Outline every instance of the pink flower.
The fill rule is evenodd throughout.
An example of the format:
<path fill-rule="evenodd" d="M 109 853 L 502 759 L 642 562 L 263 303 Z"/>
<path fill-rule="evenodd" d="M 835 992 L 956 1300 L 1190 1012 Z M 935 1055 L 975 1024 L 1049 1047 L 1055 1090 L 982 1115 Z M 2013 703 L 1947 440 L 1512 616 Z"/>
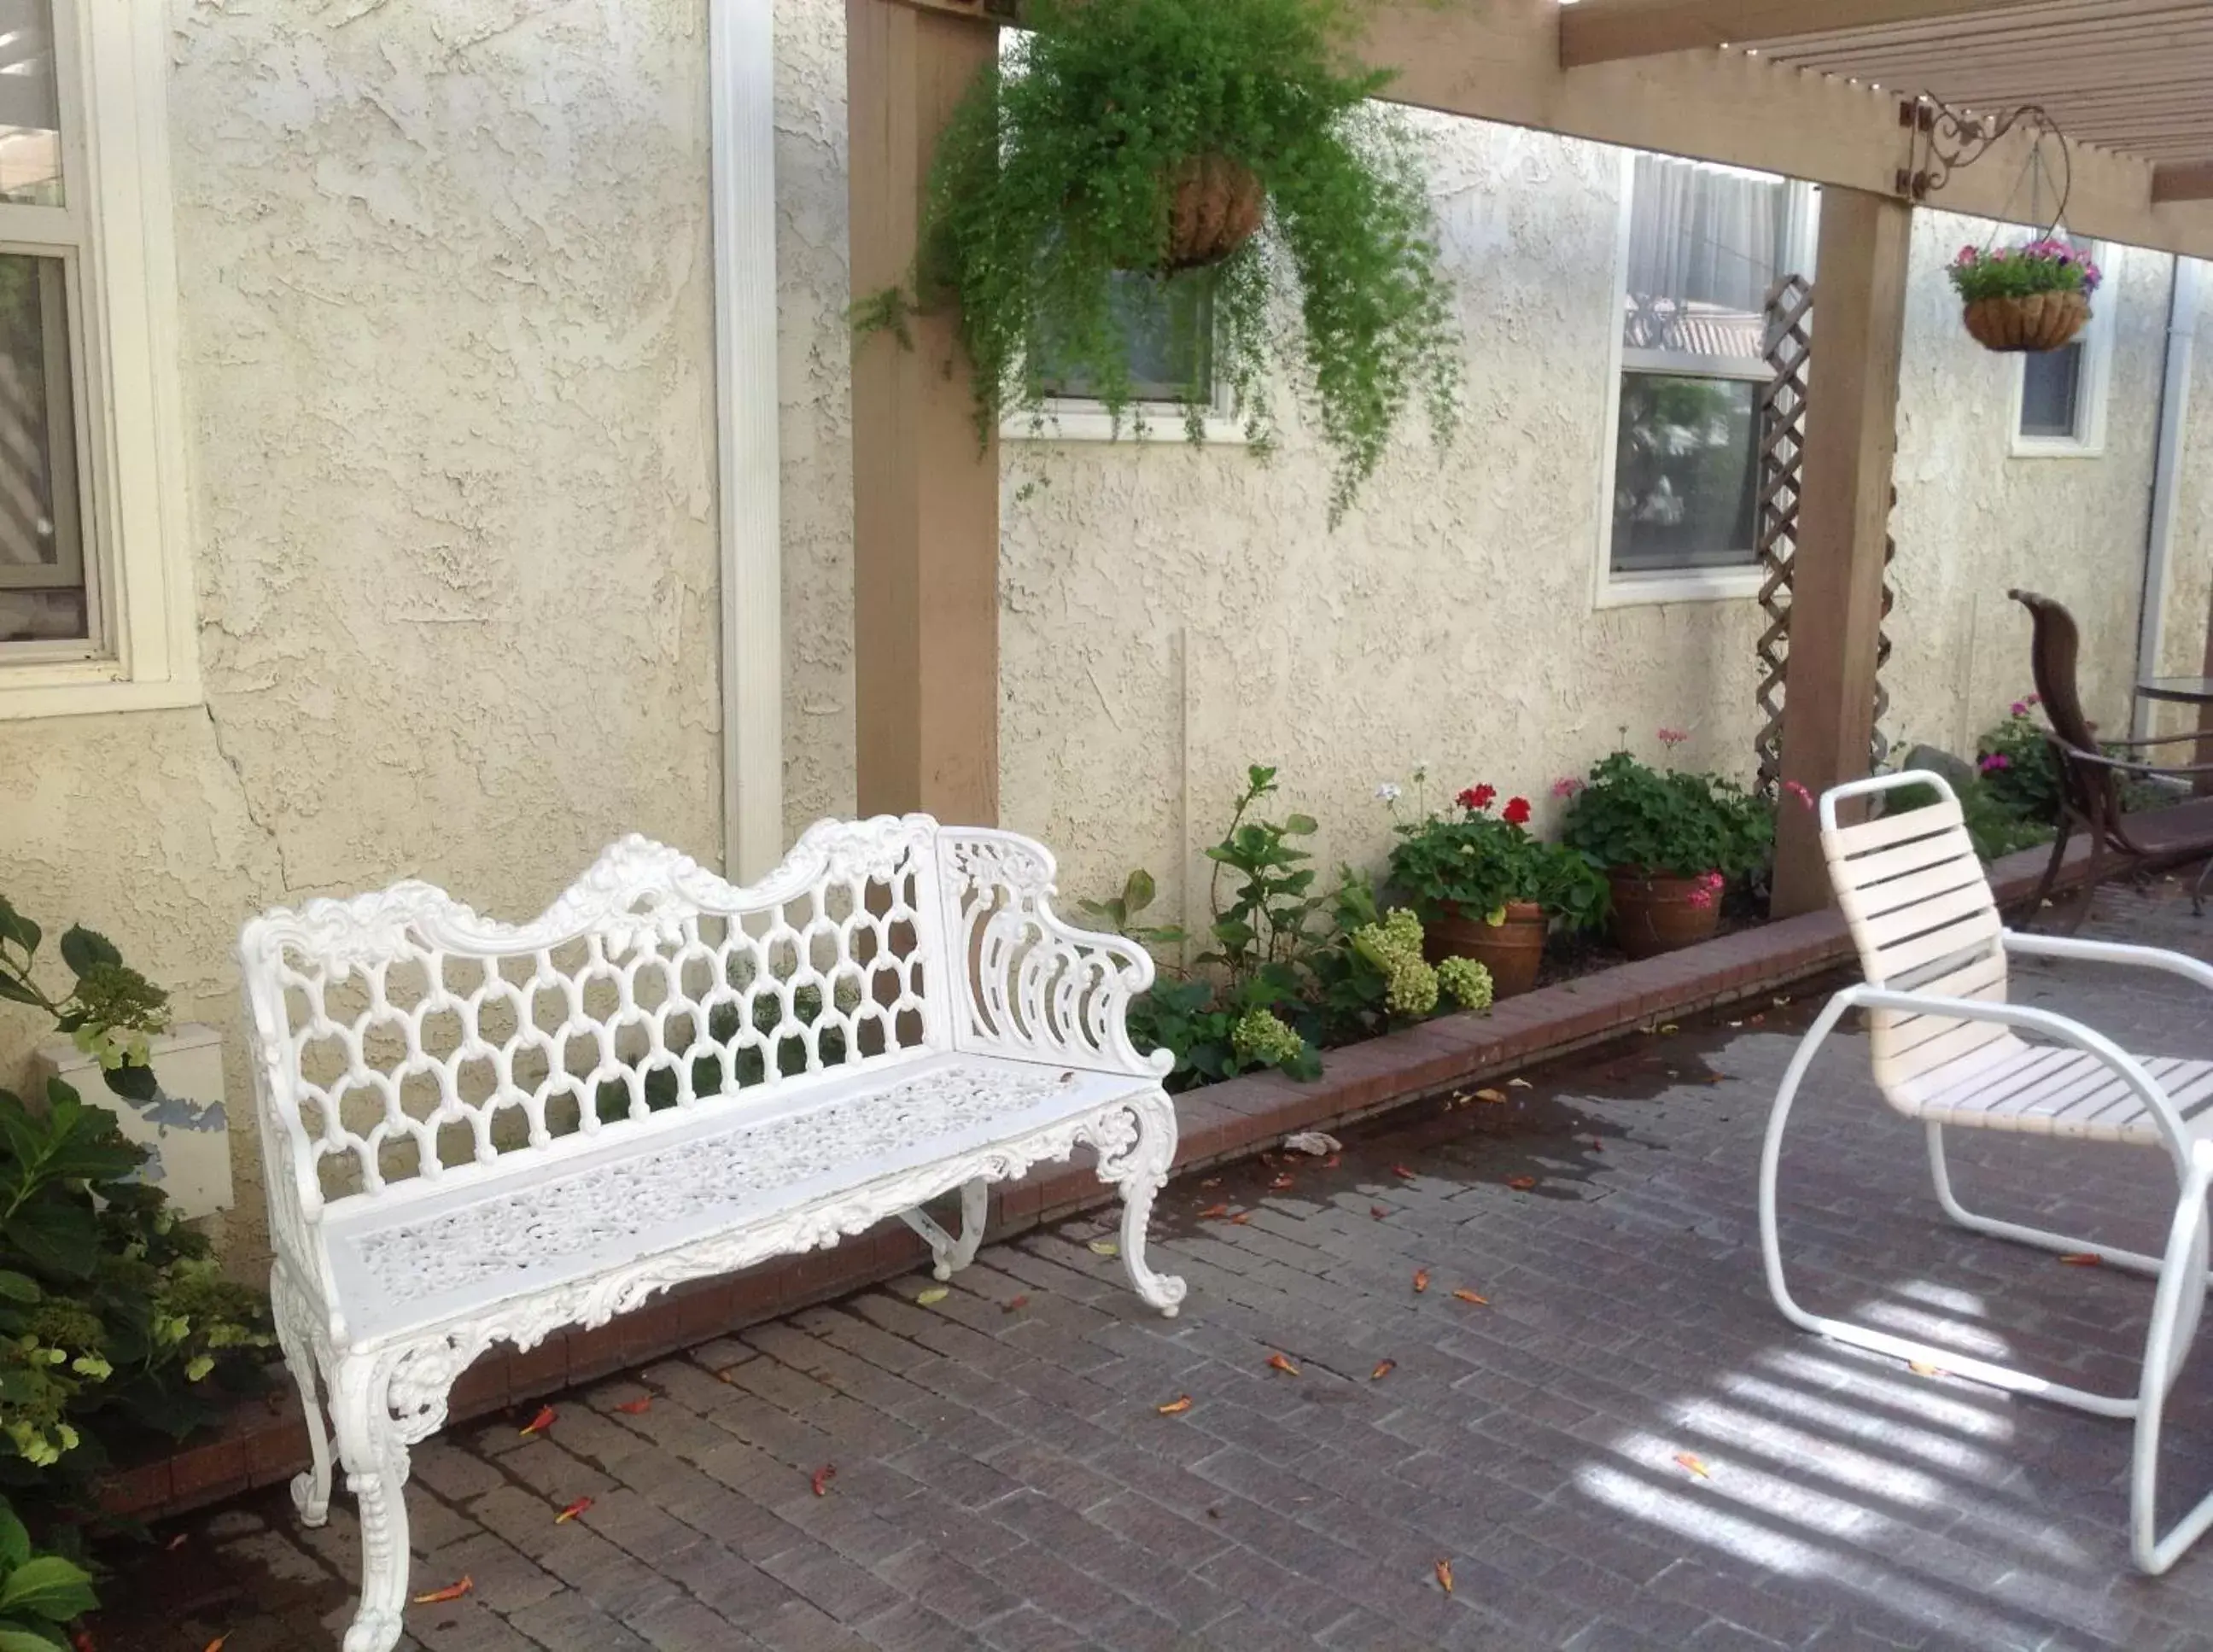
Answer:
<path fill-rule="evenodd" d="M 2016 700 L 2010 707 L 2010 714 L 2013 717 L 2019 718 L 2027 716 L 2029 706 L 2024 702 Z"/>
<path fill-rule="evenodd" d="M 1814 800 L 1809 790 L 1801 783 L 1792 780 L 1783 781 L 1783 789 L 1795 799 L 1804 808 L 1809 810 L 1814 807 Z"/>
<path fill-rule="evenodd" d="M 2011 765 L 2009 759 L 2003 753 L 1991 753 L 1983 756 L 1978 762 L 1979 771 L 1986 773 L 1995 771 L 2009 769 Z"/>
<path fill-rule="evenodd" d="M 1692 891 L 1687 897 L 1689 904 L 1702 908 L 1711 906 L 1716 897 L 1711 890 L 1704 887 L 1700 887 Z"/>
<path fill-rule="evenodd" d="M 1662 744 L 1672 747 L 1687 741 L 1690 736 L 1686 731 L 1661 726 L 1656 732 L 1657 737 Z"/>
<path fill-rule="evenodd" d="M 1723 886 L 1725 880 L 1718 871 L 1710 871 L 1701 875 L 1698 881 L 1704 887 L 1710 890 L 1717 891 Z"/>
<path fill-rule="evenodd" d="M 1559 777 L 1552 784 L 1552 795 L 1557 799 L 1565 800 L 1571 798 L 1586 787 L 1586 783 L 1581 778 L 1570 776 Z"/>
<path fill-rule="evenodd" d="M 2033 692 L 2026 696 L 2025 704 L 2029 706 L 2035 706 L 2041 704 L 2041 698 L 2039 694 Z"/>
<path fill-rule="evenodd" d="M 1526 824 L 1531 816 L 1532 806 L 1527 798 L 1517 796 L 1509 799 L 1502 814 L 1502 818 L 1507 824 L 1518 826 Z"/>

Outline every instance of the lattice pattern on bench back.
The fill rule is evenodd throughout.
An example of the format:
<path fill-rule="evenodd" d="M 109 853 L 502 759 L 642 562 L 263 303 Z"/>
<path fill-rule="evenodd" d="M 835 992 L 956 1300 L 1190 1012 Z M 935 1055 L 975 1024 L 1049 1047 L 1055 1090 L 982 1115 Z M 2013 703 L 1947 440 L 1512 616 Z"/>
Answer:
<path fill-rule="evenodd" d="M 241 940 L 273 1185 L 290 1164 L 296 1185 L 270 1188 L 276 1225 L 314 1220 L 325 1204 L 607 1129 L 734 1090 L 774 1087 L 799 1075 L 879 1064 L 952 1042 L 939 978 L 944 955 L 932 821 L 918 816 L 818 825 L 761 885 L 738 889 L 678 852 L 634 836 L 620 841 L 536 922 L 515 927 L 485 919 L 429 884 L 408 882 L 346 902 L 320 900 L 253 920 Z"/>

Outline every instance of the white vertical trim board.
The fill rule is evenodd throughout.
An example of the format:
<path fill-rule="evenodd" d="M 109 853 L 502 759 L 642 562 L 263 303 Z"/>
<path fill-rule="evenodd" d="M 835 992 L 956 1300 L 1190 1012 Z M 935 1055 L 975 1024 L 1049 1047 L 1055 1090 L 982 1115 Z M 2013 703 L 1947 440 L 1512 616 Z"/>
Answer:
<path fill-rule="evenodd" d="M 773 867 L 783 850 L 781 584 L 773 94 L 773 0 L 710 0 L 710 65 L 719 516 L 724 860 L 729 876 L 748 882 Z"/>

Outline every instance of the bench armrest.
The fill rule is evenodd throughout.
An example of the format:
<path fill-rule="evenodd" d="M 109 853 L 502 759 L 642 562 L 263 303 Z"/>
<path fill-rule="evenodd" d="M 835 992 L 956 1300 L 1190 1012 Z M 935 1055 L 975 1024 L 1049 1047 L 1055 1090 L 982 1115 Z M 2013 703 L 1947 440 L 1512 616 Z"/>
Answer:
<path fill-rule="evenodd" d="M 1152 984 L 1155 966 L 1145 949 L 1123 936 L 1082 930 L 1063 921 L 1051 908 L 1056 869 L 1050 852 L 1034 841 L 1014 833 L 979 829 L 942 829 L 939 842 L 939 863 L 950 970 L 957 982 L 953 1015 L 955 1045 L 981 1053 L 1152 1077 L 1162 1076 L 1174 1064 L 1167 1051 L 1141 1053 L 1131 1042 L 1126 1021 L 1131 1002 Z"/>

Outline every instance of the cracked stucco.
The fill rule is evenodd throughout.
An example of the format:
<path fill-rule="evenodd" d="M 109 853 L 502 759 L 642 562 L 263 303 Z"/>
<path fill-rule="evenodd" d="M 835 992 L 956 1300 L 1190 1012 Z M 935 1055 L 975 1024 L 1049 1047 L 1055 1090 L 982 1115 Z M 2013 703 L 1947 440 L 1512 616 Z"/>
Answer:
<path fill-rule="evenodd" d="M 420 875 L 506 917 L 535 913 L 615 834 L 638 829 L 711 856 L 720 843 L 705 0 L 565 4 L 474 0 L 316 6 L 281 0 L 175 1 L 169 93 L 193 528 L 207 704 L 189 710 L 0 724 L 0 764 L 11 798 L 0 820 L 0 887 L 52 928 L 76 918 L 102 928 L 178 997 L 180 1011 L 227 1029 L 233 1096 L 249 1095 L 229 955 L 241 920 L 264 905 Z M 241 1131 L 231 1255 L 258 1248 L 258 1153 Z M 0 1017 L 0 1076 L 13 1076 L 28 1027 Z"/>

